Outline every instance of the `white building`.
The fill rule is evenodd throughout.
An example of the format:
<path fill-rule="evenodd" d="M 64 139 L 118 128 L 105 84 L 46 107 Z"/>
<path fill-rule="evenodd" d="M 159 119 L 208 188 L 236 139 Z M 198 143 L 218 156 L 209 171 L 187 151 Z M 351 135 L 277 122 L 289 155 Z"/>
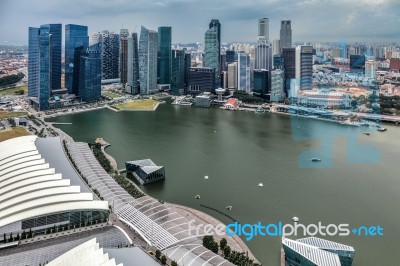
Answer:
<path fill-rule="evenodd" d="M 339 107 L 342 108 L 349 108 L 351 105 L 351 98 L 349 94 L 334 91 L 326 90 L 320 90 L 316 91 L 304 91 L 300 92 L 297 96 L 297 104 L 299 105 L 316 107 L 335 108 Z"/>
<path fill-rule="evenodd" d="M 375 78 L 376 64 L 374 60 L 369 60 L 365 62 L 365 77 L 368 78 Z"/>
<path fill-rule="evenodd" d="M 237 80 L 238 69 L 237 71 L 238 64 L 237 62 L 233 62 L 233 63 L 228 64 L 228 89 L 237 89 L 237 84 L 238 78 Z"/>
<path fill-rule="evenodd" d="M 254 69 L 265 69 L 271 71 L 272 69 L 272 63 L 273 59 L 271 43 L 268 42 L 264 40 L 259 40 L 257 45 L 255 48 L 255 62 Z"/>

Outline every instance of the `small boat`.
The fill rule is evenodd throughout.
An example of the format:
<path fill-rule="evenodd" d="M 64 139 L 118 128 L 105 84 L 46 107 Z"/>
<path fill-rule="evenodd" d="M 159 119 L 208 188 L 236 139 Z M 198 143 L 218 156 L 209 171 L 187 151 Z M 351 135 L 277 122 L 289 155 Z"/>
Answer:
<path fill-rule="evenodd" d="M 210 178 L 208 176 L 204 176 L 204 179 L 207 180 Z"/>
<path fill-rule="evenodd" d="M 299 220 L 299 218 L 295 216 L 296 217 L 294 217 L 291 219 L 295 222 L 298 222 Z"/>
<path fill-rule="evenodd" d="M 387 129 L 382 127 L 379 127 L 377 130 L 381 132 L 387 131 Z"/>
<path fill-rule="evenodd" d="M 232 206 L 226 206 L 227 211 L 228 210 L 232 210 Z"/>
<path fill-rule="evenodd" d="M 256 110 L 255 108 L 255 113 L 260 113 L 258 114 L 265 113 L 265 110 L 260 106 L 258 106 Z"/>
<path fill-rule="evenodd" d="M 363 132 L 363 134 L 369 136 L 371 134 L 368 132 Z"/>
<path fill-rule="evenodd" d="M 258 186 L 259 187 L 263 187 L 264 186 L 263 183 L 259 183 Z"/>
<path fill-rule="evenodd" d="M 312 158 L 311 161 L 314 162 L 320 162 L 323 161 L 319 158 Z"/>
<path fill-rule="evenodd" d="M 197 195 L 196 194 L 195 199 L 200 199 L 200 195 Z"/>

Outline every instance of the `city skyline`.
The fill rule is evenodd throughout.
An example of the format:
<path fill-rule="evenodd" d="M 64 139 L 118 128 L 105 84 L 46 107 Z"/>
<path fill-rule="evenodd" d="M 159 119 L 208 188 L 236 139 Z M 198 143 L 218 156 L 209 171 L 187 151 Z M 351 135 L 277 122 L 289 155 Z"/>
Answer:
<path fill-rule="evenodd" d="M 75 24 L 88 25 L 90 33 L 105 29 L 116 32 L 123 28 L 138 32 L 141 25 L 154 29 L 164 25 L 173 27 L 173 43 L 203 42 L 203 33 L 207 28 L 207 23 L 213 18 L 219 19 L 223 26 L 221 38 L 222 42 L 249 41 L 255 41 L 257 37 L 257 20 L 264 17 L 269 18 L 270 30 L 270 40 L 279 39 L 280 20 L 292 20 L 293 41 L 399 41 L 400 31 L 397 26 L 400 20 L 396 10 L 399 10 L 400 4 L 393 0 L 365 1 L 362 6 L 355 1 L 304 1 L 294 2 L 288 1 L 284 4 L 278 1 L 243 1 L 236 3 L 221 0 L 218 6 L 212 5 L 206 1 L 200 4 L 193 1 L 166 1 L 152 2 L 138 1 L 132 2 L 121 0 L 117 3 L 105 1 L 89 1 L 81 2 L 77 5 L 72 5 L 70 1 L 60 0 L 56 4 L 42 0 L 38 0 L 36 5 L 25 5 L 23 1 L 13 2 L 6 0 L 1 5 L 0 12 L 3 26 L 0 31 L 2 37 L 1 44 L 28 44 L 26 30 L 29 25 L 49 23 Z M 23 14 L 16 21 L 15 14 Z"/>

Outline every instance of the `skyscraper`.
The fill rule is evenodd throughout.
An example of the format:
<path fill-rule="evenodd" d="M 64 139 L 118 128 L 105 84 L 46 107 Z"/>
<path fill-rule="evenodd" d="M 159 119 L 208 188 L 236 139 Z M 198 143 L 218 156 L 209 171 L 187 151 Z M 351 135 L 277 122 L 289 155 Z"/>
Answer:
<path fill-rule="evenodd" d="M 238 80 L 237 84 L 238 88 L 238 90 L 243 91 L 247 93 L 251 93 L 250 80 L 250 57 L 248 53 L 243 52 L 239 52 L 238 55 L 238 63 L 237 61 L 238 67 L 237 66 L 238 72 L 238 77 L 237 75 Z"/>
<path fill-rule="evenodd" d="M 265 97 L 270 91 L 269 83 L 270 77 L 269 78 L 270 72 L 267 70 L 263 69 L 257 70 L 258 69 L 254 70 L 254 77 L 253 94 L 258 96 Z"/>
<path fill-rule="evenodd" d="M 78 94 L 84 102 L 91 102 L 98 101 L 101 97 L 101 44 L 97 43 L 83 50 L 82 50 L 80 58 L 79 76 L 79 89 Z"/>
<path fill-rule="evenodd" d="M 191 65 L 191 54 L 189 53 L 185 53 L 184 70 L 184 87 L 185 91 L 183 92 L 187 93 L 187 89 L 189 86 L 189 77 Z"/>
<path fill-rule="evenodd" d="M 233 63 L 228 64 L 228 72 L 227 70 L 228 76 L 228 89 L 236 90 L 237 88 L 237 80 L 238 82 L 237 75 L 238 74 L 237 67 L 237 62 L 233 62 Z"/>
<path fill-rule="evenodd" d="M 280 40 L 274 40 L 273 42 L 272 49 L 272 53 L 273 55 L 280 54 L 281 49 L 280 48 Z"/>
<path fill-rule="evenodd" d="M 284 66 L 285 87 L 285 92 L 288 96 L 288 94 L 290 87 L 290 83 L 292 79 L 295 79 L 296 75 L 296 49 L 294 48 L 283 48 L 282 50 L 282 54 Z"/>
<path fill-rule="evenodd" d="M 210 28 L 215 27 L 217 31 L 218 49 L 218 55 L 222 54 L 221 53 L 221 24 L 218 19 L 212 19 L 210 23 L 209 24 L 209 29 L 212 29 Z M 219 68 L 220 66 L 220 57 L 218 57 L 218 62 Z M 220 68 L 218 69 L 221 70 Z"/>
<path fill-rule="evenodd" d="M 75 53 L 76 49 L 86 49 L 89 45 L 88 27 L 80 25 L 69 24 L 65 26 L 65 87 L 68 89 L 68 93 L 77 93 L 78 88 L 77 87 L 78 83 L 76 81 L 74 89 L 74 79 L 79 78 L 79 73 L 75 67 L 74 69 Z M 80 57 L 80 52 L 76 54 Z"/>
<path fill-rule="evenodd" d="M 40 52 L 39 37 L 39 28 L 29 27 L 29 37 L 28 60 L 28 97 L 38 97 L 39 95 L 40 68 L 40 57 L 39 50 Z"/>
<path fill-rule="evenodd" d="M 297 46 L 296 49 L 296 61 L 295 66 L 296 64 L 295 72 L 296 76 L 296 80 L 299 80 L 300 84 L 300 90 L 308 90 L 312 89 L 312 84 L 313 62 L 313 47 L 311 46 Z"/>
<path fill-rule="evenodd" d="M 188 93 L 193 94 L 198 94 L 203 92 L 207 92 L 214 91 L 215 89 L 215 69 L 213 68 L 201 67 L 192 67 L 190 68 L 189 77 L 189 84 Z"/>
<path fill-rule="evenodd" d="M 284 74 L 283 70 L 279 69 L 274 69 L 276 70 L 271 71 L 271 92 L 270 101 L 273 102 L 280 102 L 284 100 L 285 99 L 284 84 Z"/>
<path fill-rule="evenodd" d="M 218 30 L 217 26 L 212 27 L 206 31 L 205 35 L 204 56 L 204 67 L 212 68 L 215 69 L 215 73 L 216 75 L 215 79 L 216 85 L 219 84 L 220 60 L 220 56 L 219 52 L 220 48 L 220 44 L 218 40 Z"/>
<path fill-rule="evenodd" d="M 120 47 L 119 64 L 119 68 L 120 74 L 121 84 L 126 85 L 127 81 L 127 74 L 128 54 L 128 44 L 129 30 L 127 29 L 121 29 L 120 32 Z"/>
<path fill-rule="evenodd" d="M 254 69 L 265 69 L 271 71 L 272 69 L 272 63 L 273 59 L 272 56 L 272 48 L 270 43 L 264 40 L 259 40 L 257 45 L 255 49 L 255 62 Z"/>
<path fill-rule="evenodd" d="M 184 87 L 185 57 L 185 51 L 183 50 L 174 49 L 173 51 L 172 49 L 172 61 L 171 82 L 171 92 L 174 94 L 179 94 L 183 91 Z"/>
<path fill-rule="evenodd" d="M 365 63 L 365 77 L 368 78 L 375 78 L 375 76 L 376 64 L 374 60 L 367 60 Z"/>
<path fill-rule="evenodd" d="M 292 44 L 292 36 L 291 21 L 289 20 L 283 20 L 281 21 L 280 38 L 280 47 L 281 49 L 286 48 L 291 48 Z"/>
<path fill-rule="evenodd" d="M 101 40 L 101 33 L 99 32 L 93 32 L 90 37 L 90 43 L 88 44 L 92 45 L 100 42 Z"/>
<path fill-rule="evenodd" d="M 171 84 L 171 47 L 172 35 L 172 31 L 171 27 L 159 27 L 158 30 L 158 70 L 159 84 Z"/>
<path fill-rule="evenodd" d="M 136 32 L 135 32 L 133 33 L 132 33 L 130 38 L 128 38 L 128 56 L 127 77 L 127 81 L 126 92 L 133 94 L 135 94 L 139 93 L 139 73 L 138 40 L 138 36 Z"/>
<path fill-rule="evenodd" d="M 29 90 L 28 95 L 31 97 L 35 107 L 41 110 L 46 110 L 50 106 L 48 101 L 52 90 L 59 89 L 61 88 L 61 40 L 62 24 L 45 24 L 38 28 L 29 28 L 29 48 L 28 75 L 29 73 L 28 82 Z"/>
<path fill-rule="evenodd" d="M 102 79 L 115 79 L 119 77 L 119 35 L 115 33 L 107 31 L 108 30 L 103 30 L 100 38 L 102 50 Z"/>
<path fill-rule="evenodd" d="M 267 18 L 262 18 L 258 20 L 258 39 L 261 40 L 269 41 L 269 19 Z"/>
<path fill-rule="evenodd" d="M 139 44 L 139 70 L 140 90 L 140 94 L 149 94 L 157 91 L 157 69 L 158 37 L 157 31 L 149 30 L 142 26 L 140 35 Z"/>

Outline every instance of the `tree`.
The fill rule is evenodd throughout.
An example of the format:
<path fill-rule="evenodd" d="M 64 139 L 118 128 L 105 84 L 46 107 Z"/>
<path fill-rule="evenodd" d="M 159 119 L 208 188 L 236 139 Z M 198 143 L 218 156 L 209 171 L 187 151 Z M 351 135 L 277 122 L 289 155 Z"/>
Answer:
<path fill-rule="evenodd" d="M 159 260 L 161 255 L 161 251 L 160 250 L 156 250 L 155 257 Z"/>
<path fill-rule="evenodd" d="M 227 245 L 227 240 L 224 238 L 223 237 L 220 241 L 220 248 L 223 252 L 224 249 Z"/>
<path fill-rule="evenodd" d="M 351 102 L 351 106 L 355 109 L 356 108 L 358 103 L 357 102 L 356 100 L 352 100 Z"/>
<path fill-rule="evenodd" d="M 223 248 L 224 258 L 228 258 L 230 256 L 231 250 L 230 246 L 225 246 L 224 250 Z"/>
<path fill-rule="evenodd" d="M 165 255 L 162 255 L 161 260 L 161 262 L 164 266 L 166 263 L 167 259 Z"/>
<path fill-rule="evenodd" d="M 173 261 L 171 262 L 171 266 L 178 266 L 177 262 Z"/>

